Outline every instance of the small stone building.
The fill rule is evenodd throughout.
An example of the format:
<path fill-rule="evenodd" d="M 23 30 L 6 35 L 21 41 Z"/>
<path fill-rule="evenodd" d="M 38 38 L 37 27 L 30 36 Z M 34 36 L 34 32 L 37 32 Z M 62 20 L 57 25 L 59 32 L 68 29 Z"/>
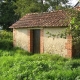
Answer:
<path fill-rule="evenodd" d="M 60 36 L 56 36 L 54 37 L 49 35 L 51 34 L 55 35 L 61 34 L 64 30 L 65 32 L 66 27 L 68 27 L 68 23 L 66 13 L 65 11 L 60 10 L 58 11 L 49 12 L 41 13 L 33 13 L 27 14 L 11 26 L 9 27 L 12 28 L 13 28 L 13 42 L 14 46 L 20 47 L 29 52 L 36 53 L 43 53 L 58 54 L 65 57 L 72 57 L 72 39 L 71 35 L 66 36 L 66 38 L 61 38 Z M 49 32 L 50 34 L 47 34 Z"/>

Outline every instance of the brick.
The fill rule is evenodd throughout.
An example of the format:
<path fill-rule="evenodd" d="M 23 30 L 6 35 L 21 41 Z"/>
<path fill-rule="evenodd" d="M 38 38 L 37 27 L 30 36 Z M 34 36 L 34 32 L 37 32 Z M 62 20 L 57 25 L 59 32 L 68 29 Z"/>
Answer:
<path fill-rule="evenodd" d="M 28 33 L 28 52 L 30 52 L 30 31 L 29 29 L 27 35 Z"/>
<path fill-rule="evenodd" d="M 33 30 L 30 30 L 30 52 L 33 52 Z"/>
<path fill-rule="evenodd" d="M 16 41 L 15 36 L 17 33 L 16 34 L 16 29 L 13 29 L 13 46 L 16 46 Z"/>
<path fill-rule="evenodd" d="M 67 57 L 71 58 L 72 56 L 72 37 L 73 36 L 69 35 L 67 37 L 67 43 L 65 43 L 65 48 L 67 49 L 67 53 L 66 57 Z"/>
<path fill-rule="evenodd" d="M 41 29 L 40 32 L 40 53 L 41 53 L 45 52 L 43 50 L 43 29 Z"/>

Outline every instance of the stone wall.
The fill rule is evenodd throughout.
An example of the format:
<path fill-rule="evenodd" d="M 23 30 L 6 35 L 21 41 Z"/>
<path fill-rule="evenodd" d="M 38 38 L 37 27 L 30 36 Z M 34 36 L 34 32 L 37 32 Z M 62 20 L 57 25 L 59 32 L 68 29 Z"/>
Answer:
<path fill-rule="evenodd" d="M 52 38 L 54 37 L 49 37 L 48 38 L 49 34 L 45 34 L 48 32 L 55 35 L 62 33 L 63 30 L 64 32 L 65 28 L 45 28 L 44 31 L 44 53 L 58 54 L 62 56 L 66 56 L 67 54 L 67 49 L 65 47 L 65 43 L 67 43 L 67 39 L 58 37 Z"/>
<path fill-rule="evenodd" d="M 28 29 L 13 29 L 13 45 L 19 47 L 23 48 L 24 50 L 28 50 L 29 37 L 28 34 Z"/>
<path fill-rule="evenodd" d="M 65 57 L 70 57 L 71 59 L 72 55 L 72 37 L 73 36 L 69 35 L 65 38 L 57 37 L 47 37 L 50 35 L 46 33 L 48 32 L 55 35 L 62 33 L 65 29 L 66 28 L 42 28 L 44 29 L 40 29 L 40 53 L 47 53 L 54 54 L 58 54 Z M 24 28 L 20 29 L 13 29 L 13 45 L 17 47 L 20 47 L 27 51 L 32 52 L 33 47 L 32 42 L 33 44 L 32 34 L 33 36 L 32 30 L 31 30 L 27 28 L 22 29 Z"/>

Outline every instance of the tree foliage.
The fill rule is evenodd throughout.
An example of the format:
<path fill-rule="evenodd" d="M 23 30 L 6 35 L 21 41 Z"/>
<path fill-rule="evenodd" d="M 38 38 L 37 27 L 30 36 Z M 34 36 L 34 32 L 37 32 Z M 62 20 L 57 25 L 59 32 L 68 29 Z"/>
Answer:
<path fill-rule="evenodd" d="M 22 16 L 26 14 L 27 13 L 41 12 L 46 11 L 49 6 L 48 4 L 43 4 L 43 2 L 42 1 L 34 0 L 17 0 L 15 4 L 17 7 L 18 8 L 14 11 L 19 15 Z"/>
<path fill-rule="evenodd" d="M 52 6 L 52 9 L 60 9 L 62 6 L 62 4 L 66 4 L 69 0 L 44 0 L 47 1 L 49 4 L 49 6 Z"/>
<path fill-rule="evenodd" d="M 12 25 L 18 18 L 19 16 L 15 14 L 14 9 L 16 9 L 16 5 L 15 7 L 14 4 L 13 4 L 15 0 L 4 0 L 4 2 L 1 2 L 0 5 L 0 25 L 3 26 L 3 29 L 10 29 L 8 27 Z"/>
<path fill-rule="evenodd" d="M 3 29 L 8 29 L 9 25 L 10 26 L 19 19 L 19 18 L 28 13 L 40 12 L 44 12 L 48 11 L 48 10 L 51 6 L 53 11 L 53 9 L 57 9 L 61 7 L 61 4 L 65 4 L 69 1 L 67 0 L 1 0 L 0 3 L 0 25 L 3 26 Z"/>
<path fill-rule="evenodd" d="M 50 6 L 51 7 L 53 8 L 51 9 L 56 9 L 61 6 L 61 3 L 65 4 L 69 1 L 67 0 L 22 0 L 24 1 L 20 0 L 17 0 L 15 4 L 17 7 L 17 9 L 15 11 L 16 13 L 22 16 L 26 14 L 27 13 L 41 12 L 46 12 Z"/>
<path fill-rule="evenodd" d="M 72 9 L 68 9 L 67 14 L 69 22 L 69 27 L 67 28 L 67 32 L 65 33 L 70 34 L 74 37 L 72 38 L 79 37 L 80 35 L 80 11 Z"/>
<path fill-rule="evenodd" d="M 73 55 L 75 56 L 76 56 L 80 57 L 80 11 L 76 10 L 71 10 L 73 9 L 69 10 L 68 11 L 69 20 L 70 24 L 69 22 L 69 26 L 66 31 L 67 36 L 68 34 L 71 35 L 72 35 L 73 41 Z M 76 55 L 74 55 L 74 54 L 75 54 Z"/>

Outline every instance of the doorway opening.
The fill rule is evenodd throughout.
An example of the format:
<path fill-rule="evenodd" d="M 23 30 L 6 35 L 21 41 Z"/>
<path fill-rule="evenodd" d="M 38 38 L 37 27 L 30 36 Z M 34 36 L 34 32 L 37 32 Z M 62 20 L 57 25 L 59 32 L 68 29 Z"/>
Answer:
<path fill-rule="evenodd" d="M 30 30 L 30 51 L 33 53 L 40 53 L 40 29 L 35 29 L 37 30 Z"/>

